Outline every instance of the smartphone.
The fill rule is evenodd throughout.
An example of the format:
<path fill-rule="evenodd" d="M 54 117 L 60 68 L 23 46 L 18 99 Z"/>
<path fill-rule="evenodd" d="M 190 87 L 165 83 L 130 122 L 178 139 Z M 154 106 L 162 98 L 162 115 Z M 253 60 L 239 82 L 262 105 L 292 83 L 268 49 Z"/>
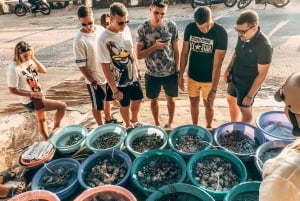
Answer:
<path fill-rule="evenodd" d="M 171 38 L 165 38 L 163 39 L 159 39 L 159 42 L 164 43 L 168 42 L 170 39 Z"/>

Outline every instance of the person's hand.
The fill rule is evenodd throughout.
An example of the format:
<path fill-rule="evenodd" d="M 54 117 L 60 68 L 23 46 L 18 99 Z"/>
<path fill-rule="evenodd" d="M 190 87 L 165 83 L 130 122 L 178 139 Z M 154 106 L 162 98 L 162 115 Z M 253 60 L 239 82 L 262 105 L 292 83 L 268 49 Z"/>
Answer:
<path fill-rule="evenodd" d="M 113 98 L 119 101 L 123 99 L 123 93 L 122 92 L 118 90 L 119 91 L 114 92 L 113 94 Z"/>
<path fill-rule="evenodd" d="M 225 82 L 228 82 L 229 71 L 226 70 L 224 73 L 223 78 Z"/>
<path fill-rule="evenodd" d="M 184 84 L 184 80 L 183 76 L 180 76 L 179 74 L 178 81 L 178 85 L 180 89 L 184 91 L 185 89 Z"/>
<path fill-rule="evenodd" d="M 43 98 L 43 94 L 40 92 L 30 92 L 30 97 L 38 99 L 42 99 Z"/>
<path fill-rule="evenodd" d="M 216 91 L 212 89 L 211 89 L 208 95 L 207 100 L 210 106 L 214 106 L 213 105 L 216 95 Z"/>
<path fill-rule="evenodd" d="M 252 97 L 246 96 L 245 96 L 242 103 L 243 105 L 248 107 L 251 106 L 253 99 Z"/>
<path fill-rule="evenodd" d="M 141 80 L 142 79 L 141 70 L 138 70 L 138 79 Z"/>
<path fill-rule="evenodd" d="M 168 45 L 168 41 L 164 42 L 163 42 L 159 39 L 157 40 L 156 40 L 155 44 L 154 44 L 156 48 L 156 49 L 161 50 L 166 49 L 164 48 Z"/>

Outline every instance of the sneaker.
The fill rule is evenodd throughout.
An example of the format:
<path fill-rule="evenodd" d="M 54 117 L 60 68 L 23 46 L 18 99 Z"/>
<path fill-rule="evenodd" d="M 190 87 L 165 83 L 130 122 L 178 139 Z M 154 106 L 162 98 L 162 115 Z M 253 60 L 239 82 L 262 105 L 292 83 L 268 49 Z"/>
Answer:
<path fill-rule="evenodd" d="M 105 124 L 111 123 L 122 124 L 123 122 L 124 121 L 119 121 L 115 118 L 114 118 L 112 115 L 110 120 L 105 119 Z"/>
<path fill-rule="evenodd" d="M 147 123 L 141 121 L 137 121 L 135 122 L 131 121 L 131 124 L 135 127 L 133 128 L 144 126 L 149 124 L 145 124 Z"/>

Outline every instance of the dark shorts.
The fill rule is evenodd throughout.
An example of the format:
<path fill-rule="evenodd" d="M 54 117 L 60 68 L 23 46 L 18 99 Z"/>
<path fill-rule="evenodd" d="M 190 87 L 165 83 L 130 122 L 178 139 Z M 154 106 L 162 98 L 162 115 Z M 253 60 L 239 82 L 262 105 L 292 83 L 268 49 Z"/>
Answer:
<path fill-rule="evenodd" d="M 175 74 L 164 77 L 156 77 L 145 74 L 145 79 L 146 95 L 149 99 L 153 99 L 158 97 L 161 90 L 161 88 L 162 86 L 164 90 L 166 95 L 172 97 L 177 97 L 178 95 L 178 76 L 176 72 Z"/>
<path fill-rule="evenodd" d="M 87 88 L 89 92 L 92 104 L 92 107 L 96 110 L 102 110 L 104 109 L 104 105 L 103 101 L 109 101 L 113 100 L 112 96 L 112 92 L 108 84 L 98 85 L 98 87 L 96 91 L 93 86 L 91 84 L 87 84 Z"/>
<path fill-rule="evenodd" d="M 30 112 L 34 112 L 35 110 L 35 108 L 33 102 L 31 102 L 27 104 L 23 104 L 24 107 Z"/>
<path fill-rule="evenodd" d="M 117 89 L 123 93 L 123 98 L 120 102 L 120 105 L 124 107 L 129 106 L 131 100 L 139 100 L 143 99 L 143 94 L 141 86 L 139 82 L 134 82 L 133 84 L 125 87 L 117 87 L 119 88 Z"/>
<path fill-rule="evenodd" d="M 237 105 L 240 107 L 248 107 L 250 106 L 246 106 L 242 104 L 243 100 L 247 95 L 250 89 L 250 87 L 237 87 L 232 83 L 234 82 L 229 82 L 228 85 L 227 89 L 227 93 L 232 96 L 237 98 Z M 254 97 L 257 95 L 253 95 L 255 96 L 253 97 L 251 105 L 253 104 Z"/>

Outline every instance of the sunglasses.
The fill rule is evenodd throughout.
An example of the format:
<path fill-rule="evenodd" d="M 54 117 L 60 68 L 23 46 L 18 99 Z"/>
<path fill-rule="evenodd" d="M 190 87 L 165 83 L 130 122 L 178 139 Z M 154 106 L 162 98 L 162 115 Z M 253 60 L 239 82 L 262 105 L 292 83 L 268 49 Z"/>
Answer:
<path fill-rule="evenodd" d="M 89 25 L 90 26 L 94 24 L 94 22 L 89 22 L 87 23 L 81 23 L 81 25 L 85 27 L 85 26 Z"/>
<path fill-rule="evenodd" d="M 240 30 L 235 27 L 235 29 L 239 34 L 244 35 L 250 30 L 256 26 L 252 26 L 247 29 L 245 30 Z"/>
<path fill-rule="evenodd" d="M 153 0 L 152 3 L 152 5 L 160 7 L 163 7 L 169 4 L 170 3 L 166 0 Z"/>
<path fill-rule="evenodd" d="M 20 43 L 22 44 L 19 44 L 17 48 L 19 53 L 20 54 L 31 50 L 31 46 L 29 44 L 25 43 Z"/>
<path fill-rule="evenodd" d="M 121 22 L 116 23 L 120 26 L 122 26 L 129 23 L 129 20 L 122 22 Z"/>

